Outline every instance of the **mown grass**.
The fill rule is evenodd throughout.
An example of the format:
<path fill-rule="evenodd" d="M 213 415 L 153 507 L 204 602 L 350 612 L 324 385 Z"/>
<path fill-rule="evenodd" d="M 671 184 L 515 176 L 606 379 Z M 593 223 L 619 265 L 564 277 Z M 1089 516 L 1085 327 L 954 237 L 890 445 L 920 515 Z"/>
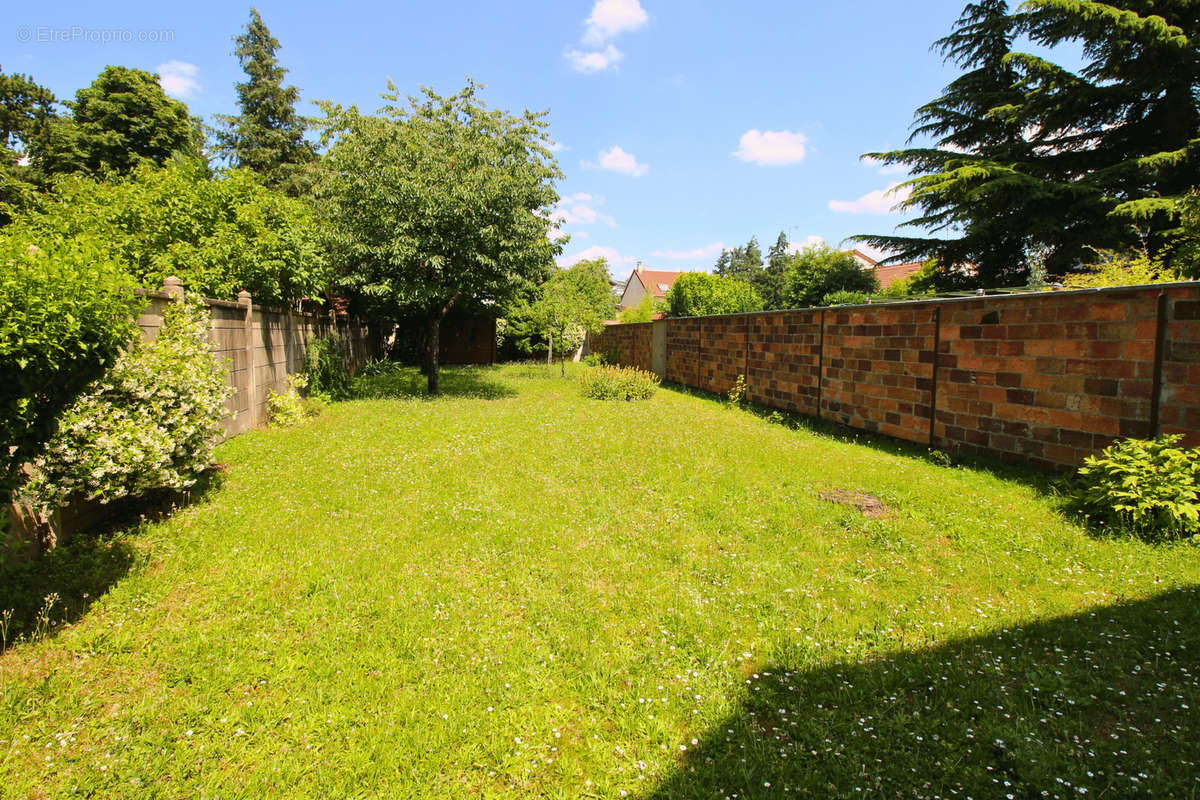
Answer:
<path fill-rule="evenodd" d="M 787 797 L 1195 797 L 1199 795 L 1200 548 L 1095 538 L 1063 516 L 1046 480 L 1017 472 L 936 465 L 915 448 L 790 428 L 706 398 L 665 389 L 639 404 L 583 400 L 574 382 L 536 365 L 447 371 L 439 400 L 400 396 L 419 385 L 412 374 L 371 379 L 368 399 L 344 403 L 301 428 L 248 433 L 221 446 L 225 480 L 196 506 L 117 536 L 132 566 L 78 621 L 0 655 L 0 795 L 16 797 Z M 880 520 L 820 498 L 829 489 L 869 492 L 891 508 Z"/>

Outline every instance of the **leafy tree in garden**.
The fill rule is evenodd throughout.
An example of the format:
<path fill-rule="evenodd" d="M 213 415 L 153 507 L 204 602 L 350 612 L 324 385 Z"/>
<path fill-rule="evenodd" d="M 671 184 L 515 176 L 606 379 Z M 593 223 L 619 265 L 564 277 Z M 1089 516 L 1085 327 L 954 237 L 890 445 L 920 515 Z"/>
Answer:
<path fill-rule="evenodd" d="M 44 142 L 51 124 L 57 119 L 56 100 L 51 91 L 35 83 L 29 75 L 0 73 L 0 225 L 8 224 L 13 213 L 32 205 L 34 194 L 45 187 L 46 181 L 35 154 L 39 144 Z"/>
<path fill-rule="evenodd" d="M 622 323 L 642 323 L 652 321 L 655 314 L 667 310 L 668 306 L 664 301 L 656 299 L 652 294 L 645 294 L 637 306 L 623 309 L 618 316 L 618 321 Z"/>
<path fill-rule="evenodd" d="M 671 316 L 698 316 L 750 312 L 763 310 L 763 301 L 755 289 L 746 282 L 705 273 L 685 273 L 676 280 L 667 296 Z"/>
<path fill-rule="evenodd" d="M 609 273 L 606 259 L 600 258 L 592 260 L 583 260 L 568 268 L 556 270 L 540 288 L 536 299 L 530 309 L 530 316 L 546 334 L 550 344 L 548 359 L 552 356 L 557 341 L 561 371 L 564 376 L 567 351 L 580 345 L 585 332 L 599 332 L 605 321 L 611 319 L 615 308 L 614 297 L 609 282 Z"/>
<path fill-rule="evenodd" d="M 62 172 L 77 167 L 98 175 L 109 173 L 127 174 L 140 164 L 149 163 L 161 166 L 174 156 L 199 157 L 202 138 L 198 124 L 189 115 L 186 105 L 167 96 L 159 84 L 157 75 L 140 70 L 108 65 L 89 87 L 79 90 L 72 105 L 74 124 L 72 131 L 62 131 L 56 146 L 54 170 Z"/>
<path fill-rule="evenodd" d="M 981 0 L 968 6 L 952 33 L 935 46 L 966 71 L 940 97 L 918 110 L 914 136 L 931 136 L 935 146 L 869 154 L 888 163 L 906 164 L 916 176 L 906 183 L 911 193 L 901 206 L 921 209 L 922 215 L 908 224 L 932 232 L 924 237 L 865 235 L 858 239 L 894 251 L 893 261 L 937 257 L 946 276 L 952 266 L 970 260 L 979 265 L 977 281 L 984 286 L 1022 283 L 1030 254 L 1045 252 L 1048 271 L 1058 275 L 1077 267 L 1096 248 L 1120 249 L 1145 240 L 1154 256 L 1171 250 L 1181 198 L 1200 182 L 1200 97 L 1194 89 L 1200 81 L 1200 18 L 1189 1 L 1104 3 L 1073 0 L 1030 0 L 1014 15 L 1002 0 Z M 1042 57 L 1012 51 L 1013 38 L 1023 34 L 1040 46 L 1081 46 L 1086 64 L 1076 74 Z"/>
<path fill-rule="evenodd" d="M 877 290 L 879 285 L 874 272 L 862 270 L 854 257 L 848 252 L 836 250 L 824 245 L 816 245 L 805 248 L 795 255 L 784 270 L 782 299 L 785 307 L 808 307 L 820 305 L 825 297 L 837 292 L 871 293 Z"/>
<path fill-rule="evenodd" d="M 342 285 L 386 313 L 420 313 L 428 322 L 428 387 L 431 394 L 438 393 L 438 354 L 441 320 L 454 307 L 486 301 L 502 306 L 508 297 L 547 277 L 561 246 L 550 239 L 550 209 L 558 199 L 553 182 L 562 175 L 547 145 L 545 114 L 526 111 L 521 117 L 488 108 L 477 98 L 480 87 L 471 81 L 461 92 L 443 98 L 427 88 L 405 108 L 397 105 L 399 97 L 389 80 L 388 104 L 374 117 L 325 103 L 327 134 L 334 142 L 322 165 L 319 193 L 327 215 L 330 244 L 341 266 Z"/>
<path fill-rule="evenodd" d="M 294 196 L 304 193 L 309 188 L 303 167 L 316 159 L 316 153 L 312 144 L 304 139 L 307 121 L 296 113 L 295 106 L 299 99 L 299 91 L 293 86 L 284 87 L 282 82 L 288 70 L 280 66 L 275 56 L 279 43 L 270 33 L 256 8 L 251 8 L 250 19 L 243 34 L 235 37 L 235 53 L 248 79 L 236 86 L 241 114 L 237 116 L 217 115 L 224 128 L 217 133 L 218 146 L 234 165 L 250 169 L 262 176 L 264 183 Z"/>
<path fill-rule="evenodd" d="M 112 260 L 103 242 L 93 237 L 78 237 L 68 241 L 44 240 L 41 245 L 0 235 L 0 353 L 0 454 L 0 503 L 4 502 L 21 477 L 21 466 L 34 457 L 51 434 L 56 417 L 88 383 L 99 376 L 133 335 L 134 314 L 141 303 L 123 269 Z"/>
<path fill-rule="evenodd" d="M 206 165 L 195 161 L 180 161 L 160 169 L 144 164 L 121 180 L 103 181 L 77 174 L 60 180 L 53 195 L 43 202 L 39 211 L 20 217 L 2 233 L 14 241 L 35 244 L 86 239 L 102 250 L 106 259 L 117 263 L 140 287 L 157 288 L 168 274 L 182 278 L 189 291 L 232 301 L 242 288 L 252 292 L 257 302 L 276 303 L 321 295 L 329 285 L 331 269 L 309 204 L 263 187 L 248 170 L 231 170 L 216 180 L 210 179 Z"/>

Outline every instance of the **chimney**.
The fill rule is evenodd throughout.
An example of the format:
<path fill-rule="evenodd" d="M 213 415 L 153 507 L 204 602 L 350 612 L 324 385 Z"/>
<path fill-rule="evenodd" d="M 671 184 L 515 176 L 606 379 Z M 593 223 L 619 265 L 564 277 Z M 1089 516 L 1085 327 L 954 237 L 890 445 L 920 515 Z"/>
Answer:
<path fill-rule="evenodd" d="M 640 274 L 642 271 L 642 262 L 638 261 L 636 265 L 635 271 Z"/>

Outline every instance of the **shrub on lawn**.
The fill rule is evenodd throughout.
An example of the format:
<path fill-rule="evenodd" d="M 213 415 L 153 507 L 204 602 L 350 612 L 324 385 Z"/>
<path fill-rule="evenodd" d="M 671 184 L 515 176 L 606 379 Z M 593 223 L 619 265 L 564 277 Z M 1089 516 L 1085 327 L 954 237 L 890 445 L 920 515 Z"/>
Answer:
<path fill-rule="evenodd" d="M 868 299 L 868 294 L 864 292 L 845 290 L 839 290 L 824 295 L 821 301 L 821 305 L 827 306 L 848 305 L 856 305 L 865 304 Z"/>
<path fill-rule="evenodd" d="M 1165 435 L 1153 440 L 1128 439 L 1108 447 L 1098 456 L 1088 457 L 1078 472 L 1080 483 L 1074 498 L 1076 506 L 1092 520 L 1149 538 L 1200 535 L 1200 450 L 1179 447 L 1182 435 Z"/>
<path fill-rule="evenodd" d="M 603 400 L 637 400 L 649 398 L 657 389 L 660 382 L 658 376 L 650 372 L 632 367 L 600 366 L 586 368 L 581 375 L 582 390 L 585 397 Z"/>
<path fill-rule="evenodd" d="M 57 426 L 44 451 L 34 459 L 32 475 L 22 491 L 44 510 L 60 506 L 76 494 L 105 503 L 127 496 L 137 496 L 154 489 L 191 487 L 212 463 L 212 451 L 222 431 L 219 424 L 229 392 L 223 372 L 208 342 L 208 313 L 199 302 L 174 302 L 164 311 L 163 326 L 151 342 L 136 341 L 120 354 L 110 370 L 89 386 L 58 418 Z"/>
<path fill-rule="evenodd" d="M 310 396 L 338 400 L 350 397 L 350 378 L 342 358 L 339 338 L 334 334 L 326 334 L 314 338 L 309 343 L 303 370 L 307 380 L 307 391 Z"/>

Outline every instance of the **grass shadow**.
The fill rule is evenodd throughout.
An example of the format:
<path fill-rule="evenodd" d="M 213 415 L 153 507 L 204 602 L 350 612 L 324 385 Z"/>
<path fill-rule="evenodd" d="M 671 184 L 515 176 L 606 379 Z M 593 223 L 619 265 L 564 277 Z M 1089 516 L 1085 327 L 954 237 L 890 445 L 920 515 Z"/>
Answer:
<path fill-rule="evenodd" d="M 19 642 L 50 637 L 85 615 L 93 603 L 127 575 L 144 565 L 147 554 L 134 546 L 133 537 L 144 524 L 165 518 L 180 508 L 204 501 L 219 489 L 223 481 L 223 469 L 219 464 L 216 469 L 208 470 L 190 490 L 154 492 L 137 498 L 128 498 L 109 504 L 89 527 L 70 536 L 60 545 L 46 551 L 36 558 L 13 558 L 0 563 L 0 653 Z"/>
<path fill-rule="evenodd" d="M 1066 798 L 1071 797 L 1194 797 L 1200 794 L 1200 637 L 1200 587 L 1188 585 L 1143 601 L 1129 602 L 864 662 L 813 664 L 819 657 L 800 648 L 776 654 L 776 660 L 755 668 L 743 706 L 684 753 L 673 772 L 648 793 L 647 798 L 886 797 Z"/>
<path fill-rule="evenodd" d="M 354 378 L 352 386 L 352 399 L 411 399 L 432 400 L 437 398 L 427 392 L 427 377 L 417 368 L 395 365 L 382 374 L 362 375 Z M 500 399 L 515 396 L 516 392 L 508 385 L 487 374 L 490 370 L 486 367 L 454 366 L 444 368 L 440 371 L 439 380 L 440 397 L 460 397 L 489 400 Z"/>

